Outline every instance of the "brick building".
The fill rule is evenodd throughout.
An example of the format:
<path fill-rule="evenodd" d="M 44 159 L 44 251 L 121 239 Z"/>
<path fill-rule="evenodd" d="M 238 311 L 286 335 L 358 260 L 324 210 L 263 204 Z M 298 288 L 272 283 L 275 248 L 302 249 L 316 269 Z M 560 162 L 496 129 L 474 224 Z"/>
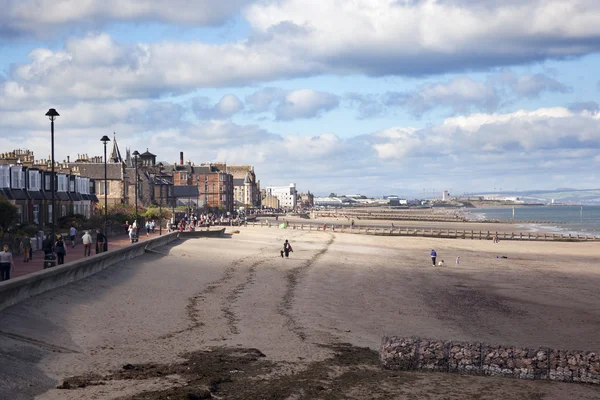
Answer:
<path fill-rule="evenodd" d="M 179 164 L 173 164 L 173 185 L 178 186 L 188 185 L 198 187 L 199 197 L 198 199 L 199 207 L 211 210 L 221 209 L 226 212 L 233 212 L 234 205 L 233 176 L 226 172 L 226 164 L 222 163 L 218 163 L 214 164 L 210 163 L 197 166 L 189 161 L 184 164 L 183 157 L 183 152 L 181 152 Z"/>

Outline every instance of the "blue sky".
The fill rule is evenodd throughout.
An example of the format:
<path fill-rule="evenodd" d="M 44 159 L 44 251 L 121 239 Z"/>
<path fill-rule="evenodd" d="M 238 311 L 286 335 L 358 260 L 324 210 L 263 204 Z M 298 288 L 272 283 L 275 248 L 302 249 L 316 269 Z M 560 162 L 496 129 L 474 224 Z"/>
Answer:
<path fill-rule="evenodd" d="M 501 187 L 512 190 L 599 187 L 600 141 L 600 5 L 591 0 L 547 1 L 390 0 L 342 2 L 331 0 L 200 0 L 194 3 L 181 0 L 62 1 L 0 0 L 4 12 L 0 19 L 0 151 L 29 147 L 41 159 L 49 153 L 48 124 L 43 115 L 50 106 L 62 113 L 57 123 L 57 159 L 102 153 L 99 137 L 115 131 L 122 147 L 151 150 L 164 160 L 176 161 L 180 150 L 192 162 L 221 161 L 254 165 L 263 186 L 296 182 L 300 189 L 326 195 L 330 192 L 412 195 L 451 188 L 454 193 L 488 191 Z"/>

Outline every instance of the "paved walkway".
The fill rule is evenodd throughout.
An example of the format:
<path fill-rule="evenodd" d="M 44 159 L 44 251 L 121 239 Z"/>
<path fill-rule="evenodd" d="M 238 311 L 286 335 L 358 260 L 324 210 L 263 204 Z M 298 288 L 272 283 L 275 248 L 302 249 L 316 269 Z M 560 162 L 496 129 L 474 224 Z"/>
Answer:
<path fill-rule="evenodd" d="M 33 252 L 32 260 L 28 262 L 23 262 L 23 254 L 18 255 L 14 255 L 15 268 L 11 273 L 11 279 L 38 271 L 43 269 L 44 254 L 41 250 Z M 128 246 L 131 244 L 128 235 L 110 236 L 108 244 L 109 251 Z M 84 249 L 83 244 L 77 244 L 75 248 L 67 247 L 67 253 L 65 257 L 65 263 L 70 262 L 84 258 Z M 148 236 L 141 230 L 139 240 L 143 241 L 159 235 L 158 231 L 155 233 Z M 95 243 L 92 246 L 91 254 L 95 255 Z M 167 233 L 164 229 L 163 234 Z"/>

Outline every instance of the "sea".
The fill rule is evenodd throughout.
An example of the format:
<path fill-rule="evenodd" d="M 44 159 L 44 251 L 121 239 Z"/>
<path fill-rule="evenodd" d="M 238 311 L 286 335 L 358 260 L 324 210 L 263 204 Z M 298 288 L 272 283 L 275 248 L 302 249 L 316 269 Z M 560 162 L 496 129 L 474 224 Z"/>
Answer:
<path fill-rule="evenodd" d="M 530 232 L 542 231 L 560 234 L 578 234 L 600 236 L 600 206 L 581 206 L 556 205 L 552 206 L 515 206 L 514 221 L 524 221 L 519 226 L 525 228 Z M 513 208 L 478 208 L 469 210 L 469 219 L 507 221 L 513 221 Z M 531 221 L 542 222 L 540 223 L 532 223 Z"/>

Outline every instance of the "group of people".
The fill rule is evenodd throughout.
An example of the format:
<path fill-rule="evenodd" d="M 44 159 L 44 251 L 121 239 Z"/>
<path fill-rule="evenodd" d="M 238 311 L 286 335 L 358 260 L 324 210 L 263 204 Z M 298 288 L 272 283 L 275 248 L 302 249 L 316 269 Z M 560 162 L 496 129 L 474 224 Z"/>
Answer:
<path fill-rule="evenodd" d="M 433 266 L 436 266 L 437 254 L 437 252 L 433 249 L 432 248 L 430 255 L 432 262 Z M 444 260 L 440 260 L 437 264 L 437 266 L 443 266 L 445 265 Z M 460 256 L 457 256 L 455 262 L 456 266 L 460 264 Z"/>

